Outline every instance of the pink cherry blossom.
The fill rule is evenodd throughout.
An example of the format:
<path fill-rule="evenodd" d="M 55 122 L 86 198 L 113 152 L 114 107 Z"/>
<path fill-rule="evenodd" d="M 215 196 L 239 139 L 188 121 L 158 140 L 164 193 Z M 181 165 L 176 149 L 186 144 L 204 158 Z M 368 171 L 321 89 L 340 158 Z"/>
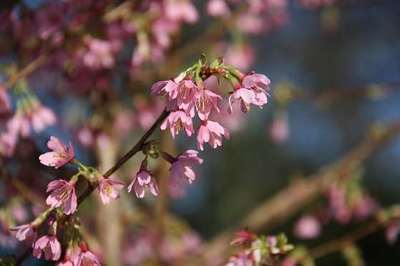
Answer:
<path fill-rule="evenodd" d="M 252 253 L 244 251 L 230 257 L 228 263 L 225 264 L 225 266 L 255 266 L 256 264 L 255 260 Z"/>
<path fill-rule="evenodd" d="M 168 48 L 171 44 L 171 35 L 175 33 L 178 29 L 178 27 L 177 23 L 168 19 L 164 17 L 161 17 L 157 19 L 152 23 L 152 33 L 157 45 L 164 49 Z"/>
<path fill-rule="evenodd" d="M 44 130 L 46 128 L 55 124 L 57 120 L 55 115 L 53 111 L 50 109 L 39 104 L 37 108 L 32 112 L 31 120 L 32 124 L 32 127 L 35 132 L 40 132 Z"/>
<path fill-rule="evenodd" d="M 353 208 L 353 214 L 356 219 L 361 220 L 368 218 L 376 212 L 378 208 L 378 205 L 376 201 L 371 197 L 367 195 L 363 195 L 354 203 Z"/>
<path fill-rule="evenodd" d="M 192 1 L 186 1 L 182 0 L 178 1 L 170 0 L 166 0 L 168 1 L 165 1 L 166 6 L 165 7 L 165 13 L 168 18 L 173 21 L 182 22 L 193 23 L 197 21 L 198 19 L 198 15 L 197 11 L 191 2 Z"/>
<path fill-rule="evenodd" d="M 80 246 L 81 251 L 78 256 L 77 254 L 75 261 L 74 262 L 74 266 L 101 266 L 101 264 L 99 258 L 93 253 L 89 250 L 86 243 L 81 243 Z"/>
<path fill-rule="evenodd" d="M 286 257 L 282 262 L 281 266 L 296 266 L 297 264 L 296 260 L 294 258 L 290 257 Z"/>
<path fill-rule="evenodd" d="M 171 100 L 176 98 L 178 94 L 178 85 L 175 81 L 171 80 L 165 80 L 163 81 L 159 81 L 154 84 L 153 85 L 151 88 L 151 94 L 154 95 L 167 95 L 169 98 Z"/>
<path fill-rule="evenodd" d="M 240 15 L 236 21 L 236 25 L 239 30 L 246 33 L 253 34 L 257 34 L 265 30 L 265 24 L 261 15 L 253 13 L 242 13 L 244 14 L 240 14 Z"/>
<path fill-rule="evenodd" d="M 18 137 L 15 133 L 7 131 L 0 135 L 0 153 L 5 156 L 9 157 L 13 155 L 17 143 Z"/>
<path fill-rule="evenodd" d="M 194 109 L 196 101 L 196 97 L 198 94 L 200 90 L 192 80 L 183 80 L 179 82 L 178 87 L 178 93 L 176 97 L 176 104 L 179 109 L 183 110 L 192 117 L 194 117 Z"/>
<path fill-rule="evenodd" d="M 114 63 L 113 47 L 111 43 L 107 41 L 99 39 L 91 38 L 91 37 L 86 39 L 86 41 L 88 48 L 87 52 L 83 56 L 83 61 L 85 65 L 91 68 L 96 69 L 105 68 L 109 68 L 113 67 Z"/>
<path fill-rule="evenodd" d="M 203 122 L 198 131 L 197 139 L 197 143 L 200 150 L 204 149 L 203 145 L 205 144 L 203 143 L 208 143 L 214 148 L 218 148 L 216 147 L 222 146 L 222 141 L 223 137 L 228 138 L 229 138 L 229 132 L 223 127 L 218 123 L 213 121 L 208 120 Z"/>
<path fill-rule="evenodd" d="M 131 192 L 132 188 L 134 189 L 135 193 L 138 198 L 143 198 L 145 195 L 146 190 L 148 190 L 155 196 L 159 195 L 159 191 L 158 186 L 156 181 L 149 171 L 144 168 L 143 163 L 141 168 L 133 180 L 130 184 L 128 188 L 128 192 Z"/>
<path fill-rule="evenodd" d="M 57 266 L 73 266 L 77 265 L 75 263 L 79 258 L 79 256 L 81 252 L 81 250 L 79 246 L 73 246 L 68 248 L 64 257 L 62 261 L 57 264 Z"/>
<path fill-rule="evenodd" d="M 242 112 L 246 113 L 250 110 L 250 106 L 255 100 L 255 93 L 252 91 L 247 89 L 241 88 L 240 88 L 236 90 L 229 96 L 229 112 L 232 112 L 233 108 L 233 106 L 232 106 L 235 101 L 239 101 Z"/>
<path fill-rule="evenodd" d="M 249 69 L 252 64 L 254 63 L 255 59 L 255 53 L 253 49 L 250 45 L 244 44 L 234 44 L 236 45 L 231 45 L 227 47 L 226 52 L 224 57 L 224 61 L 228 64 L 232 65 L 239 69 L 244 71 Z"/>
<path fill-rule="evenodd" d="M 79 244 L 79 249 L 77 249 L 77 251 L 74 255 L 74 266 L 100 266 L 101 264 L 99 258 L 94 254 L 89 249 L 86 243 L 84 242 L 83 242 Z"/>
<path fill-rule="evenodd" d="M 34 243 L 33 250 L 33 256 L 34 256 L 40 259 L 43 255 L 46 260 L 50 260 L 55 261 L 59 260 L 61 256 L 61 247 L 60 243 L 56 237 L 54 236 L 45 235 L 40 238 Z"/>
<path fill-rule="evenodd" d="M 16 111 L 18 112 L 7 122 L 7 132 L 12 135 L 18 136 L 20 135 L 23 137 L 28 137 L 30 133 L 30 123 L 28 117 L 26 116 L 21 112 Z"/>
<path fill-rule="evenodd" d="M 294 233 L 298 238 L 305 239 L 311 239 L 315 238 L 319 236 L 321 231 L 321 227 L 320 223 L 315 217 L 310 215 L 306 215 L 306 216 L 301 217 L 297 222 L 294 229 Z"/>
<path fill-rule="evenodd" d="M 255 105 L 261 107 L 266 104 L 268 99 L 267 98 L 269 90 L 270 81 L 265 75 L 261 74 L 254 73 L 250 73 L 250 74 L 244 76 L 242 80 L 242 87 L 253 91 L 255 95 L 255 97 L 253 103 Z"/>
<path fill-rule="evenodd" d="M 225 0 L 209 0 L 207 3 L 207 13 L 211 16 L 224 16 L 229 15 L 230 11 L 228 6 Z"/>
<path fill-rule="evenodd" d="M 182 181 L 186 181 L 190 183 L 194 182 L 196 178 L 196 175 L 193 169 L 194 166 L 202 163 L 204 160 L 198 157 L 198 152 L 194 150 L 187 150 L 176 158 L 172 164 L 170 170 L 170 181 L 172 185 L 177 185 L 182 184 Z"/>
<path fill-rule="evenodd" d="M 75 181 L 68 182 L 62 179 L 58 179 L 53 181 L 49 183 L 47 188 L 47 192 L 50 192 L 50 195 L 47 197 L 46 202 L 49 206 L 56 208 L 61 207 L 63 210 L 64 214 L 69 215 L 75 212 L 77 208 L 77 197 L 75 191 Z"/>
<path fill-rule="evenodd" d="M 39 156 L 39 159 L 41 163 L 47 166 L 53 167 L 57 169 L 58 168 L 66 164 L 72 160 L 74 159 L 74 150 L 72 144 L 70 143 L 68 147 L 64 144 L 57 138 L 51 135 L 50 139 L 47 144 L 48 148 L 53 151 L 45 153 Z"/>
<path fill-rule="evenodd" d="M 124 188 L 124 183 L 120 181 L 114 179 L 101 177 L 99 183 L 98 188 L 100 195 L 103 204 L 107 204 L 111 202 L 111 200 L 115 199 L 119 197 L 119 191 Z"/>
<path fill-rule="evenodd" d="M 56 264 L 58 266 L 74 266 L 74 265 L 73 261 L 69 260 L 64 260 Z"/>
<path fill-rule="evenodd" d="M 237 88 L 229 98 L 230 110 L 232 110 L 232 103 L 235 101 L 239 101 L 241 105 L 241 110 L 244 112 L 249 112 L 251 104 L 261 107 L 260 108 L 268 102 L 268 96 L 270 80 L 264 75 L 255 73 L 251 73 L 242 77 L 241 84 L 239 88 Z"/>
<path fill-rule="evenodd" d="M 278 114 L 273 120 L 271 127 L 270 125 L 269 133 L 271 137 L 272 140 L 276 143 L 282 143 L 286 141 L 288 139 L 289 135 L 289 126 L 288 119 L 286 114 Z"/>
<path fill-rule="evenodd" d="M 329 188 L 327 194 L 327 195 L 329 202 L 329 206 L 330 210 L 332 213 L 335 220 L 342 224 L 344 224 L 348 223 L 351 219 L 352 213 L 346 201 L 346 193 L 345 188 L 340 186 L 336 184 L 332 184 Z"/>
<path fill-rule="evenodd" d="M 25 241 L 30 244 L 34 242 L 36 239 L 37 234 L 35 230 L 32 226 L 31 224 L 24 224 L 26 225 L 22 225 L 11 228 L 10 230 L 16 232 L 16 238 L 20 241 Z"/>
<path fill-rule="evenodd" d="M 184 129 L 187 135 L 190 136 L 194 133 L 192 118 L 183 111 L 173 111 L 175 112 L 171 112 L 161 125 L 161 130 L 166 130 L 169 126 L 172 137 L 175 138 L 176 135 L 178 135 L 181 129 Z"/>
<path fill-rule="evenodd" d="M 195 97 L 196 97 L 196 102 L 195 102 L 198 115 L 201 120 L 207 120 L 213 109 L 217 112 L 221 112 L 218 106 L 219 101 L 223 98 L 221 96 L 209 90 L 205 89 L 198 92 Z"/>
<path fill-rule="evenodd" d="M 230 244 L 233 245 L 240 245 L 249 244 L 254 240 L 256 239 L 256 235 L 253 233 L 246 230 L 240 230 L 236 232 L 235 235 L 234 239 L 232 240 Z"/>
<path fill-rule="evenodd" d="M 386 229 L 385 234 L 385 236 L 387 243 L 392 244 L 393 244 L 396 242 L 400 232 L 400 221 L 396 221 L 389 223 L 389 224 Z"/>
<path fill-rule="evenodd" d="M 246 125 L 247 119 L 246 121 L 246 116 L 247 115 L 242 112 L 230 112 L 229 104 L 227 101 L 223 101 L 219 113 L 215 112 L 211 114 L 210 119 L 210 120 L 217 121 L 224 121 L 224 127 L 226 127 L 227 128 L 229 132 L 237 132 L 243 129 Z"/>

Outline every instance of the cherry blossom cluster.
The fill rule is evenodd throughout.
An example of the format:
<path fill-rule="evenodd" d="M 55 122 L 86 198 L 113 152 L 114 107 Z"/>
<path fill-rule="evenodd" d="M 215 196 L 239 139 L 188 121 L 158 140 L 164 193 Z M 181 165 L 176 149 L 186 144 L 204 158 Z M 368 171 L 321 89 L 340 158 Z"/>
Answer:
<path fill-rule="evenodd" d="M 47 187 L 48 196 L 45 203 L 50 207 L 30 223 L 14 227 L 11 230 L 16 232 L 16 238 L 20 241 L 32 246 L 32 254 L 35 257 L 58 262 L 57 266 L 68 265 L 80 266 L 87 265 L 100 265 L 99 259 L 87 247 L 86 243 L 80 241 L 80 236 L 76 221 L 71 224 L 66 223 L 64 217 L 73 214 L 77 211 L 78 204 L 75 185 L 81 175 L 87 177 L 88 179 L 96 176 L 96 172 L 75 160 L 75 156 L 73 147 L 70 143 L 67 147 L 57 138 L 51 137 L 47 144 L 50 151 L 39 156 L 40 162 L 45 165 L 57 169 L 68 163 L 73 163 L 77 164 L 79 168 L 79 172 L 67 181 L 63 179 L 58 179 L 50 182 Z M 111 198 L 115 198 L 118 196 L 117 191 L 122 188 L 122 183 L 114 180 L 99 177 L 98 186 L 101 198 L 104 204 L 109 202 Z M 65 232 L 71 230 L 78 231 L 77 233 L 70 235 L 75 238 L 65 240 L 66 236 Z M 71 247 L 65 253 L 64 258 L 60 258 L 63 253 L 62 246 L 68 243 Z M 38 236 L 40 232 L 43 232 L 47 221 L 48 233 Z M 61 235 L 64 243 L 60 243 Z M 53 214 L 53 210 L 58 210 Z"/>
<path fill-rule="evenodd" d="M 236 233 L 235 237 L 230 244 L 242 247 L 236 254 L 230 257 L 228 262 L 224 265 L 229 266 L 240 266 L 244 265 L 248 266 L 265 265 L 277 265 L 289 252 L 293 250 L 294 246 L 288 243 L 287 237 L 283 234 L 275 236 L 259 236 L 246 230 L 241 230 Z"/>
<path fill-rule="evenodd" d="M 174 138 L 183 128 L 188 136 L 195 133 L 194 119 L 197 115 L 200 124 L 197 130 L 197 144 L 199 149 L 204 150 L 204 144 L 209 143 L 214 149 L 222 145 L 223 137 L 228 137 L 228 131 L 218 122 L 210 119 L 221 112 L 220 105 L 223 98 L 219 93 L 223 89 L 219 86 L 210 86 L 212 80 L 219 82 L 225 80 L 229 82 L 231 90 L 227 99 L 229 113 L 233 113 L 234 105 L 238 104 L 243 112 L 249 112 L 251 105 L 262 107 L 267 101 L 270 80 L 264 75 L 253 73 L 244 74 L 232 67 L 224 64 L 221 60 L 215 60 L 210 64 L 203 58 L 183 72 L 175 79 L 156 82 L 151 89 L 152 95 L 165 95 L 167 100 L 165 109 L 166 117 L 161 123 L 161 130 L 169 129 Z M 39 161 L 44 165 L 57 169 L 67 164 L 73 164 L 79 171 L 69 179 L 59 178 L 50 182 L 47 186 L 48 196 L 45 203 L 50 207 L 31 223 L 19 226 L 14 228 L 18 240 L 32 243 L 33 255 L 38 258 L 44 258 L 48 260 L 60 261 L 61 254 L 65 254 L 59 265 L 70 262 L 74 265 L 83 265 L 88 259 L 94 266 L 99 264 L 97 257 L 87 250 L 86 245 L 77 240 L 75 245 L 64 252 L 60 251 L 62 245 L 58 238 L 59 228 L 63 228 L 64 217 L 72 216 L 77 211 L 79 204 L 76 187 L 79 179 L 84 178 L 89 185 L 96 188 L 104 205 L 119 197 L 119 193 L 125 186 L 123 182 L 100 174 L 95 168 L 85 165 L 76 159 L 72 144 L 65 145 L 57 138 L 52 136 L 46 146 L 51 150 L 39 156 Z M 155 141 L 150 140 L 144 143 L 141 150 L 145 156 L 138 171 L 127 188 L 128 192 L 134 192 L 137 198 L 143 198 L 147 190 L 156 197 L 159 193 L 157 181 L 148 166 L 148 160 L 160 157 L 170 163 L 169 187 L 171 196 L 180 196 L 184 194 L 185 186 L 192 183 L 196 180 L 195 166 L 200 164 L 204 161 L 198 155 L 198 151 L 190 149 L 176 156 L 160 149 Z M 38 233 L 47 221 L 49 233 L 37 238 Z M 33 128 L 38 128 L 36 120 L 32 119 Z M 224 116 L 219 116 L 222 121 Z M 52 215 L 54 210 L 56 215 Z"/>
<path fill-rule="evenodd" d="M 244 74 L 228 65 L 217 59 L 210 64 L 200 59 L 198 63 L 183 72 L 174 79 L 161 81 L 154 84 L 151 89 L 151 94 L 165 96 L 167 103 L 167 109 L 170 113 L 161 126 L 162 130 L 169 129 L 173 137 L 179 134 L 183 129 L 187 136 L 191 136 L 197 132 L 197 146 L 200 150 L 204 150 L 204 144 L 208 143 L 212 148 L 216 148 L 222 145 L 224 138 L 229 138 L 229 131 L 217 121 L 213 121 L 211 117 L 221 112 L 220 107 L 223 97 L 218 93 L 224 89 L 218 84 L 224 80 L 230 84 L 231 90 L 226 100 L 229 104 L 229 112 L 232 113 L 235 104 L 238 103 L 243 113 L 250 111 L 251 104 L 261 108 L 268 102 L 269 88 L 270 81 L 265 75 L 252 72 Z M 196 130 L 194 120 L 197 116 L 199 120 L 199 126 Z"/>
<path fill-rule="evenodd" d="M 55 124 L 57 120 L 56 116 L 52 110 L 42 104 L 34 94 L 28 91 L 26 82 L 22 81 L 17 84 L 15 91 L 18 97 L 14 114 L 10 117 L 9 117 L 0 134 L 0 154 L 9 157 L 13 155 L 16 146 L 20 137 L 26 138 L 30 136 L 32 132 L 39 133 L 45 129 Z M 11 106 L 9 97 L 5 89 L 0 87 L 1 95 L 0 109 L 7 113 L 11 113 Z"/>

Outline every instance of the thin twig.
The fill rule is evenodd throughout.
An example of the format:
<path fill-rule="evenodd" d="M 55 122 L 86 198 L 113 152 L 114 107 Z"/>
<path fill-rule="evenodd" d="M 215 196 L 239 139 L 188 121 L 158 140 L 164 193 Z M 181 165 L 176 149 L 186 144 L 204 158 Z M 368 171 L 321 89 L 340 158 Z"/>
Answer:
<path fill-rule="evenodd" d="M 19 80 L 28 76 L 37 69 L 41 66 L 45 64 L 47 57 L 44 53 L 32 61 L 26 66 L 23 69 L 16 73 L 11 75 L 6 83 L 5 82 L 6 87 L 10 88 L 15 86 L 18 81 Z"/>
<path fill-rule="evenodd" d="M 141 151 L 143 147 L 143 146 L 147 140 L 154 132 L 164 120 L 168 115 L 170 113 L 167 111 L 163 111 L 158 118 L 154 123 L 144 134 L 138 142 L 124 155 L 117 161 L 115 165 L 106 171 L 103 175 L 104 179 L 109 177 L 115 172 L 132 157 L 137 153 Z M 95 187 L 93 186 L 89 186 L 80 196 L 78 200 L 78 205 L 80 204 L 94 191 Z"/>
<path fill-rule="evenodd" d="M 327 255 L 341 250 L 347 246 L 369 235 L 378 231 L 382 228 L 382 224 L 377 221 L 373 221 L 361 228 L 360 228 L 353 232 L 342 237 L 329 242 L 323 244 L 314 248 L 309 251 L 310 256 L 316 259 L 323 257 Z"/>
<path fill-rule="evenodd" d="M 392 213 L 392 216 L 388 219 L 383 220 L 379 218 L 381 213 L 385 213 L 385 210 L 383 210 L 376 215 L 374 219 L 361 228 L 356 229 L 356 230 L 341 237 L 328 242 L 322 244 L 309 250 L 309 254 L 315 259 L 320 258 L 332 253 L 340 251 L 349 245 L 353 244 L 358 241 L 368 236 L 381 230 L 393 221 L 399 220 L 400 216 L 400 209 L 397 208 L 396 212 Z"/>

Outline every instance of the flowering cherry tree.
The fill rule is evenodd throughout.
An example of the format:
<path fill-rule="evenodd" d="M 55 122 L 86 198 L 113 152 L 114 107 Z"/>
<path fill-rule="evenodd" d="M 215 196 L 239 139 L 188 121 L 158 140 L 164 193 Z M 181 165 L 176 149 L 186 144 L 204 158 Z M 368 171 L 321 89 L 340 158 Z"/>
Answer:
<path fill-rule="evenodd" d="M 281 30 L 291 20 L 290 5 L 313 11 L 339 12 L 338 0 L 210 0 L 202 2 L 187 0 L 102 1 L 88 0 L 66 0 L 62 1 L 41 1 L 32 7 L 23 1 L 8 1 L 0 9 L 0 35 L 5 41 L 0 46 L 0 146 L 2 199 L 0 213 L 0 265 L 30 265 L 32 257 L 61 266 L 117 265 L 212 265 L 244 266 L 279 265 L 314 265 L 316 260 L 334 252 L 341 252 L 350 265 L 365 265 L 356 241 L 383 228 L 389 243 L 394 243 L 400 230 L 400 210 L 398 206 L 383 207 L 363 185 L 363 162 L 379 148 L 386 145 L 400 133 L 400 124 L 374 126 L 366 140 L 339 160 L 309 178 L 295 181 L 244 217 L 242 222 L 236 223 L 210 240 L 203 240 L 190 225 L 171 211 L 168 202 L 177 199 L 185 200 L 202 177 L 202 168 L 211 162 L 210 158 L 237 137 L 237 132 L 247 127 L 253 111 L 272 113 L 272 121 L 267 125 L 268 137 L 277 145 L 285 143 L 292 133 L 289 124 L 288 105 L 297 99 L 314 98 L 286 84 L 274 84 L 263 71 L 252 70 L 257 54 L 249 39 Z M 307 243 L 320 237 L 329 222 L 344 226 L 355 222 L 366 223 L 365 227 L 310 248 Z M 274 226 L 283 225 L 291 218 L 295 218 L 292 231 L 280 232 L 271 231 Z M 193 33 L 190 29 L 196 25 L 204 31 Z M 307 206 L 317 198 L 321 200 L 320 205 Z M 381 93 L 386 93 L 386 87 L 375 87 Z M 242 151 L 229 146 L 238 155 Z M 335 26 L 331 18 L 330 31 Z M 360 97 L 370 97 L 367 92 Z"/>

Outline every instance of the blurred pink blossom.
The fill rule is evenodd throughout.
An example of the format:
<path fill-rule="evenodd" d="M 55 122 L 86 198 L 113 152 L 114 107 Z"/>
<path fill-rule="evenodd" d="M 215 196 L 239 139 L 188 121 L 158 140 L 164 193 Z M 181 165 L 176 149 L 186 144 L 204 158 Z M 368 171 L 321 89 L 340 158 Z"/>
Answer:
<path fill-rule="evenodd" d="M 176 1 L 174 0 L 166 0 L 165 3 L 165 14 L 167 18 L 173 21 L 182 22 L 193 23 L 197 21 L 198 19 L 198 14 L 196 9 L 193 4 L 189 1 L 181 0 Z"/>
<path fill-rule="evenodd" d="M 224 16 L 229 15 L 230 11 L 230 10 L 225 0 L 209 0 L 207 3 L 207 13 L 211 16 Z"/>
<path fill-rule="evenodd" d="M 281 143 L 285 142 L 288 138 L 290 133 L 289 126 L 288 118 L 286 113 L 280 113 L 276 115 L 275 116 L 269 129 L 269 133 L 272 140 L 276 143 Z"/>
<path fill-rule="evenodd" d="M 321 227 L 320 223 L 316 218 L 316 217 L 310 215 L 306 215 L 302 217 L 296 222 L 294 229 L 294 233 L 298 238 L 305 239 L 311 239 L 315 238 L 319 236 L 321 232 Z"/>
<path fill-rule="evenodd" d="M 170 185 L 170 191 L 172 195 L 177 197 L 181 196 L 184 192 L 184 187 L 188 183 L 190 184 L 195 181 L 196 177 L 196 173 L 193 169 L 193 167 L 202 163 L 204 160 L 198 157 L 198 152 L 194 150 L 188 150 L 181 154 L 172 162 L 170 170 L 170 179 L 169 177 Z"/>
<path fill-rule="evenodd" d="M 107 41 L 90 37 L 85 39 L 88 49 L 83 56 L 83 61 L 85 65 L 89 67 L 94 69 L 109 68 L 113 67 L 115 62 L 113 52 L 113 47 L 111 43 Z"/>
<path fill-rule="evenodd" d="M 396 221 L 389 223 L 389 224 L 386 229 L 385 234 L 386 240 L 389 244 L 393 244 L 397 241 L 400 231 L 400 221 Z"/>
<path fill-rule="evenodd" d="M 32 113 L 31 121 L 32 123 L 32 128 L 33 128 L 35 132 L 40 132 L 44 130 L 46 128 L 55 124 L 57 120 L 55 115 L 53 111 L 50 109 L 41 105 Z"/>
<path fill-rule="evenodd" d="M 0 114 L 6 113 L 10 111 L 11 106 L 9 98 L 7 94 L 6 88 L 0 84 Z"/>
<path fill-rule="evenodd" d="M 243 71 L 245 71 L 249 69 L 254 62 L 255 61 L 255 57 L 253 48 L 249 45 L 245 44 L 236 44 L 232 45 L 229 45 L 227 49 L 224 57 L 224 61 L 229 64 L 234 66 Z"/>
<path fill-rule="evenodd" d="M 244 251 L 230 257 L 228 263 L 225 264 L 225 266 L 255 266 L 256 264 L 255 260 L 252 253 Z"/>

